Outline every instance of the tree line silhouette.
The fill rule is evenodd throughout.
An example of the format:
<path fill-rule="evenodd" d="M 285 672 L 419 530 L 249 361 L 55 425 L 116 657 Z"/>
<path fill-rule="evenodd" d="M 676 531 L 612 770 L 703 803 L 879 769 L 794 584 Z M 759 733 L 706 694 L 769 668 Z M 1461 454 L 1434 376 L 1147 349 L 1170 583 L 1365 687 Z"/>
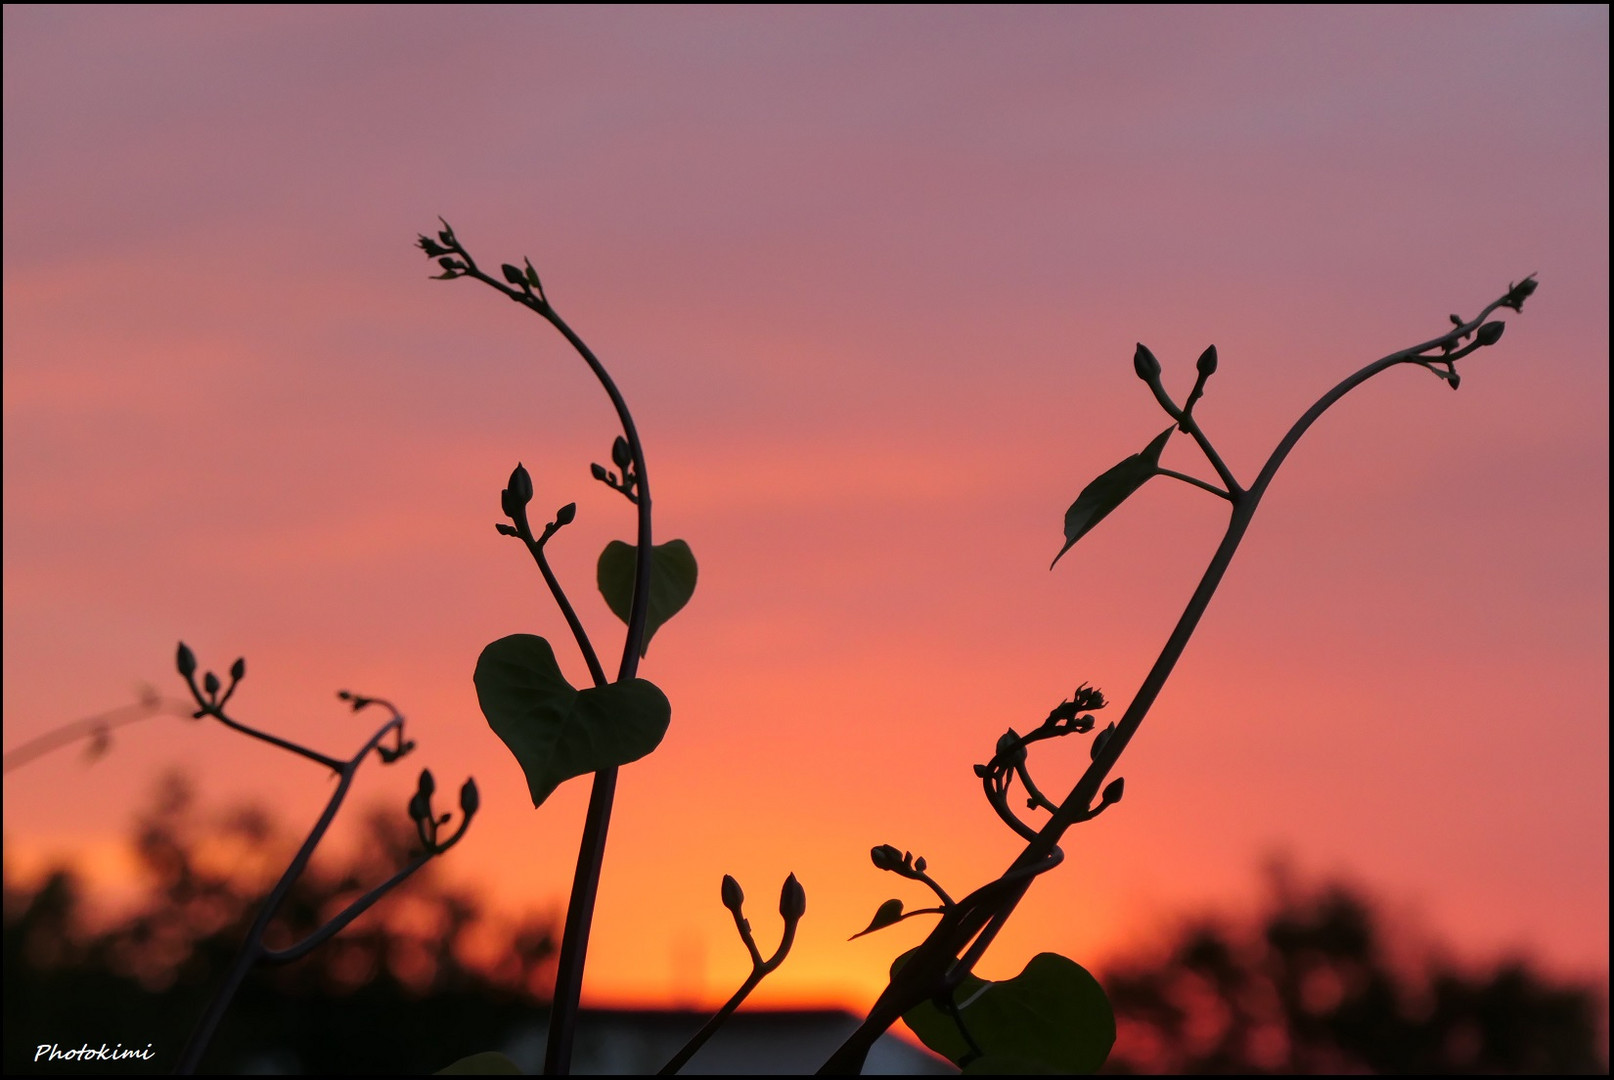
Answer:
<path fill-rule="evenodd" d="M 1393 925 L 1360 888 L 1334 883 L 1306 885 L 1276 872 L 1265 910 L 1235 918 L 1201 918 L 1182 924 L 1163 949 L 1122 958 L 1101 975 L 1117 1014 L 1119 1037 L 1105 1071 L 1203 1073 L 1607 1073 L 1602 991 L 1551 977 L 1523 959 L 1476 971 L 1439 959 L 1408 965 Z M 169 776 L 137 819 L 132 839 L 145 889 L 126 914 L 99 926 L 89 915 L 81 876 L 61 867 L 25 889 L 5 867 L 5 1072 L 167 1072 L 222 969 L 229 964 L 289 841 L 272 817 L 258 808 L 207 814 L 181 776 Z M 258 972 L 247 982 L 202 1066 L 208 1071 L 421 1072 L 507 1040 L 544 1013 L 553 983 L 557 918 L 545 912 L 512 921 L 492 916 L 471 892 L 447 884 L 429 866 L 338 937 L 293 964 Z M 362 840 L 345 860 L 316 863 L 293 892 L 273 933 L 295 941 L 410 856 L 418 838 L 401 813 L 378 811 L 369 815 Z M 121 1043 L 127 1048 L 153 1047 L 153 1058 L 107 1064 L 33 1060 L 40 1042 L 70 1047 Z"/>

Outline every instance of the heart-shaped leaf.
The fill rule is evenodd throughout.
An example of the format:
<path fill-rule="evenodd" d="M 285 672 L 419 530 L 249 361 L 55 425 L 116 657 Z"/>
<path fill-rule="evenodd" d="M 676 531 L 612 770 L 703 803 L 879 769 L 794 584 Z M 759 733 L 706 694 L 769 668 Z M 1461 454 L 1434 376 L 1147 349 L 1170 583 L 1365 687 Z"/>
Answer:
<path fill-rule="evenodd" d="M 1172 426 L 1154 438 L 1141 453 L 1132 455 L 1102 474 L 1084 488 L 1067 511 L 1064 524 L 1065 544 L 1053 561 L 1050 568 L 1084 535 L 1158 472 L 1159 457 L 1176 426 Z"/>
<path fill-rule="evenodd" d="M 435 1075 L 523 1075 L 522 1071 L 507 1055 L 494 1051 L 484 1051 L 464 1057 L 438 1071 Z"/>
<path fill-rule="evenodd" d="M 648 613 L 640 655 L 645 656 L 651 638 L 657 629 L 687 604 L 693 593 L 697 577 L 697 565 L 689 545 L 682 539 L 652 547 Z M 630 616 L 637 546 L 612 540 L 601 553 L 597 569 L 598 586 L 612 612 L 626 623 Z"/>
<path fill-rule="evenodd" d="M 959 1016 L 982 1053 L 977 1058 L 953 1017 L 929 1000 L 904 1013 L 903 1019 L 925 1045 L 971 1073 L 1006 1072 L 1093 1073 L 1105 1062 L 1115 1038 L 1115 1019 L 1106 995 L 1094 977 L 1078 964 L 1058 954 L 1042 953 L 1033 958 L 1017 978 L 993 983 L 969 975 L 953 993 Z M 893 966 L 893 975 L 909 954 L 902 955 Z"/>
<path fill-rule="evenodd" d="M 670 722 L 670 703 L 653 683 L 639 678 L 576 691 L 563 677 L 549 642 L 538 636 L 517 633 L 488 644 L 479 658 L 474 677 L 479 703 L 491 727 L 513 753 L 524 772 L 536 808 L 566 779 L 633 762 L 654 750 L 662 739 Z"/>
<path fill-rule="evenodd" d="M 891 899 L 881 904 L 868 927 L 854 935 L 847 940 L 853 940 L 901 921 L 903 914 L 903 902 L 899 899 Z"/>

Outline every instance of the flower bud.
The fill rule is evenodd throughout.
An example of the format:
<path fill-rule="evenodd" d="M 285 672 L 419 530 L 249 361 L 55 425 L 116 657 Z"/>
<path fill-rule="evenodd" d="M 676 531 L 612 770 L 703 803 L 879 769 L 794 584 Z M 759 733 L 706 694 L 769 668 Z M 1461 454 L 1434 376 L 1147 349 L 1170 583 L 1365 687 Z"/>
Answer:
<path fill-rule="evenodd" d="M 245 667 L 244 658 L 238 658 L 231 667 L 230 672 L 232 680 L 238 682 L 244 677 Z"/>
<path fill-rule="evenodd" d="M 464 817 L 468 819 L 477 812 L 480 802 L 478 789 L 473 778 L 469 778 L 462 786 L 460 793 L 460 806 Z"/>
<path fill-rule="evenodd" d="M 743 891 L 735 878 L 726 874 L 723 878 L 721 889 L 721 899 L 724 906 L 738 917 L 744 900 Z"/>
<path fill-rule="evenodd" d="M 1020 736 L 1011 728 L 999 739 L 996 745 L 996 756 L 1011 765 L 1025 762 L 1027 758 L 1027 750 Z"/>
<path fill-rule="evenodd" d="M 210 671 L 205 674 L 203 685 L 205 692 L 211 696 L 217 694 L 220 688 L 220 682 L 217 676 Z"/>
<path fill-rule="evenodd" d="M 1112 722 L 1104 730 L 1094 737 L 1090 750 L 1090 756 L 1094 761 L 1100 755 L 1115 730 L 1115 726 Z"/>
<path fill-rule="evenodd" d="M 1124 791 L 1124 778 L 1118 778 L 1105 787 L 1102 793 L 1102 803 L 1118 803 L 1122 798 Z"/>
<path fill-rule="evenodd" d="M 575 519 L 577 507 L 575 503 L 570 503 L 556 511 L 555 522 L 557 526 L 564 526 L 569 524 Z"/>
<path fill-rule="evenodd" d="M 429 769 L 423 769 L 420 775 L 417 788 L 418 793 L 429 799 L 435 791 L 435 783 Z"/>
<path fill-rule="evenodd" d="M 612 446 L 612 460 L 620 468 L 625 469 L 632 463 L 632 456 L 630 447 L 626 439 L 621 436 L 617 436 Z"/>
<path fill-rule="evenodd" d="M 1480 326 L 1476 334 L 1476 341 L 1481 346 L 1489 346 L 1494 344 L 1501 338 L 1505 328 L 1505 323 L 1498 321 L 1491 321 Z"/>
<path fill-rule="evenodd" d="M 408 814 L 412 820 L 419 822 L 429 819 L 431 815 L 427 798 L 418 790 L 409 800 L 407 810 Z"/>
<path fill-rule="evenodd" d="M 902 852 L 891 845 L 881 845 L 871 849 L 871 860 L 877 869 L 889 871 L 895 869 L 903 865 Z"/>
<path fill-rule="evenodd" d="M 594 462 L 590 467 L 593 478 L 602 482 L 606 482 L 608 474 L 606 468 Z"/>
<path fill-rule="evenodd" d="M 525 278 L 523 272 L 518 268 L 510 264 L 504 264 L 500 267 L 507 282 L 518 287 L 525 285 Z"/>
<path fill-rule="evenodd" d="M 197 663 L 193 653 L 185 643 L 179 642 L 176 657 L 177 669 L 182 676 L 188 679 L 192 677 L 196 671 Z"/>
<path fill-rule="evenodd" d="M 1510 285 L 1509 291 L 1502 304 L 1516 311 L 1522 311 L 1522 303 L 1536 290 L 1538 283 L 1532 275 L 1515 285 Z"/>
<path fill-rule="evenodd" d="M 1208 377 L 1216 372 L 1218 361 L 1216 347 L 1212 344 L 1199 357 L 1197 363 L 1197 371 L 1201 376 Z"/>
<path fill-rule="evenodd" d="M 530 502 L 533 496 L 533 486 L 530 476 L 522 464 L 518 462 L 510 477 L 507 487 L 513 498 L 523 507 Z"/>
<path fill-rule="evenodd" d="M 787 924 L 797 922 L 804 915 L 806 906 L 805 891 L 792 872 L 788 877 L 782 888 L 779 908 L 781 916 Z"/>
<path fill-rule="evenodd" d="M 922 857 L 918 857 L 914 863 L 913 868 L 916 872 L 923 873 L 927 867 L 927 861 Z"/>
<path fill-rule="evenodd" d="M 1135 371 L 1140 378 L 1147 382 L 1151 382 L 1159 378 L 1161 367 L 1159 362 L 1149 349 L 1141 343 L 1137 343 L 1134 359 L 1134 365 Z"/>

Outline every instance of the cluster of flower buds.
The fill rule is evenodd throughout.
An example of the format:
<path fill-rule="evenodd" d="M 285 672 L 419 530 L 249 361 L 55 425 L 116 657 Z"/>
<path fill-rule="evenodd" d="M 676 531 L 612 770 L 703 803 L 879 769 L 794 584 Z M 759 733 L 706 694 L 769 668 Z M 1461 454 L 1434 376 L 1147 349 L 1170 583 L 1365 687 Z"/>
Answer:
<path fill-rule="evenodd" d="M 926 871 L 927 863 L 923 857 L 915 858 L 911 852 L 903 851 L 891 845 L 880 845 L 871 849 L 871 860 L 876 868 L 885 871 L 893 872 L 905 877 L 917 879 Z"/>
<path fill-rule="evenodd" d="M 1107 703 L 1100 691 L 1084 684 L 1076 689 L 1071 699 L 1054 708 L 1042 724 L 1042 729 L 1058 734 L 1069 732 L 1083 734 L 1091 730 L 1097 722 L 1093 716 L 1084 714 L 1106 707 Z"/>
<path fill-rule="evenodd" d="M 176 655 L 176 668 L 187 683 L 200 708 L 193 714 L 193 718 L 199 718 L 222 707 L 234 692 L 245 673 L 244 658 L 238 658 L 231 667 L 229 685 L 220 697 L 221 681 L 212 671 L 206 672 L 199 689 L 194 677 L 198 667 L 193 651 L 184 643 L 179 642 Z"/>
<path fill-rule="evenodd" d="M 620 480 L 616 471 L 609 470 L 597 463 L 591 465 L 591 474 L 595 479 L 620 492 L 632 502 L 637 502 L 636 488 L 638 483 L 638 477 L 633 471 L 633 461 L 631 449 L 626 439 L 618 435 L 614 441 L 611 453 L 612 462 L 621 473 Z"/>
<path fill-rule="evenodd" d="M 1523 303 L 1536 289 L 1538 284 L 1533 273 L 1517 284 L 1510 283 L 1510 290 L 1502 301 L 1502 306 L 1508 307 L 1516 312 L 1522 312 Z"/>
<path fill-rule="evenodd" d="M 501 270 L 506 281 L 510 284 L 520 288 L 529 296 L 533 296 L 542 301 L 544 297 L 540 279 L 529 258 L 524 263 L 524 269 L 510 264 L 502 264 Z"/>
<path fill-rule="evenodd" d="M 805 913 L 806 903 L 805 891 L 792 872 L 782 886 L 778 910 L 784 922 L 784 931 L 779 948 L 771 959 L 764 961 L 756 945 L 749 922 L 743 914 L 744 893 L 736 879 L 729 875 L 724 876 L 721 887 L 721 901 L 733 916 L 738 931 L 752 959 L 754 972 L 769 973 L 782 962 L 792 943 L 797 925 Z"/>
<path fill-rule="evenodd" d="M 436 241 L 423 234 L 418 236 L 416 246 L 421 248 L 427 256 L 436 260 L 445 273 L 437 275 L 438 279 L 450 280 L 463 275 L 470 268 L 466 262 L 452 257 L 456 253 L 463 254 L 450 227 L 444 221 L 444 228 L 438 233 Z"/>
<path fill-rule="evenodd" d="M 462 835 L 479 807 L 479 793 L 473 779 L 467 779 L 458 794 L 462 818 L 459 828 L 447 840 L 439 841 L 438 830 L 450 820 L 451 814 L 437 815 L 431 805 L 436 786 L 429 769 L 423 769 L 418 780 L 417 791 L 408 802 L 408 812 L 415 825 L 424 849 L 431 854 L 439 854 L 453 845 Z"/>

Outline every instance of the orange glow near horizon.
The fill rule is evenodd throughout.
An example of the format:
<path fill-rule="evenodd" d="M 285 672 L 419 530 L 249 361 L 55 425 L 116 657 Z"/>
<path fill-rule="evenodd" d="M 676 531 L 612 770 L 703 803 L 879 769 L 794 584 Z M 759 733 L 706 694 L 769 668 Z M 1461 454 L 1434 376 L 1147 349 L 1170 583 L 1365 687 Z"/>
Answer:
<path fill-rule="evenodd" d="M 1542 287 L 1497 346 L 1463 361 L 1460 392 L 1413 368 L 1376 378 L 1324 417 L 1286 464 L 1193 642 L 1121 766 L 1127 801 L 1069 835 L 1066 864 L 1034 888 L 982 966 L 1007 974 L 1044 949 L 1096 966 L 1186 909 L 1253 902 L 1267 857 L 1365 883 L 1399 915 L 1477 961 L 1524 952 L 1563 972 L 1608 977 L 1608 9 L 1296 9 L 86 9 L 7 6 L 5 19 L 4 745 L 129 701 L 142 681 L 177 696 L 176 640 L 216 671 L 245 655 L 241 719 L 342 755 L 369 734 L 331 695 L 342 687 L 397 701 L 420 748 L 399 767 L 366 766 L 350 806 L 404 804 L 423 765 L 445 790 L 474 774 L 484 812 L 441 869 L 505 910 L 563 910 L 588 789 L 579 779 L 534 813 L 518 768 L 480 716 L 469 676 L 483 644 L 510 632 L 545 634 L 575 684 L 584 669 L 525 552 L 494 532 L 500 488 L 517 460 L 533 473 L 537 514 L 576 500 L 580 515 L 549 550 L 604 658 L 620 650 L 621 627 L 592 588 L 597 552 L 632 531 L 630 507 L 588 478 L 617 432 L 605 397 L 551 329 L 472 282 L 436 282 L 411 240 L 442 212 L 484 265 L 531 256 L 559 310 L 601 356 L 626 394 L 646 444 L 659 540 L 688 539 L 701 566 L 693 602 L 656 635 L 643 670 L 674 703 L 665 744 L 622 772 L 584 992 L 594 1005 L 720 1004 L 747 971 L 718 884 L 735 875 L 764 952 L 777 941 L 779 884 L 794 871 L 809 893 L 797 947 L 754 1004 L 866 1006 L 925 919 L 848 943 L 886 898 L 921 904 L 922 888 L 873 870 L 867 850 L 884 842 L 920 853 L 955 895 L 998 874 L 1018 850 L 971 773 L 1007 727 L 1027 730 L 1083 681 L 1103 688 L 1117 717 L 1157 654 L 1219 537 L 1226 504 L 1167 479 L 1152 482 L 1049 571 L 1065 508 L 1084 485 L 1166 425 L 1130 366 L 1135 341 L 1149 343 L 1179 401 L 1208 342 L 1222 361 L 1196 414 L 1244 481 L 1320 392 L 1378 355 L 1435 335 L 1534 270 Z M 162 771 L 187 769 L 207 806 L 263 802 L 290 828 L 313 819 L 330 788 L 319 770 L 212 726 L 161 717 L 121 731 L 96 765 L 64 750 L 6 777 L 5 858 L 21 874 L 72 856 L 114 897 L 133 873 L 119 842 Z M 1068 790 L 1086 743 L 1033 757 L 1046 791 Z M 1211 476 L 1187 439 L 1175 439 L 1164 464 Z"/>

